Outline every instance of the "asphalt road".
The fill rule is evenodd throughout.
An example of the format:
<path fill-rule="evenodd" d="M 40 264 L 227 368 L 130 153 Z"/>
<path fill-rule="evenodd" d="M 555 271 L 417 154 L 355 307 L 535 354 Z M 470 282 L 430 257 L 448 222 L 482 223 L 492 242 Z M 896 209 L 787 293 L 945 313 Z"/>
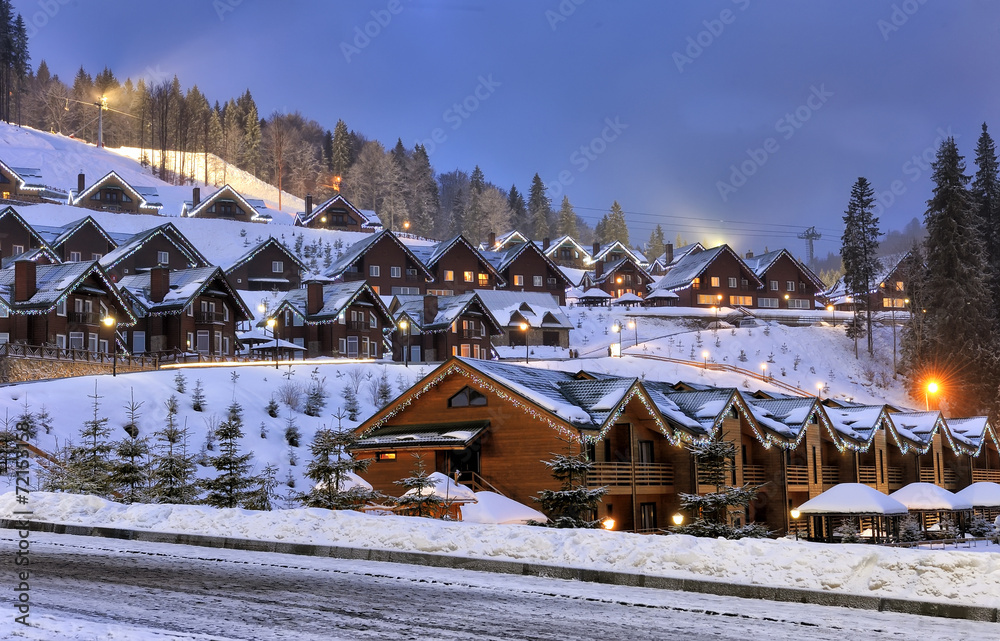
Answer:
<path fill-rule="evenodd" d="M 315 639 L 552 639 L 769 639 L 936 639 L 996 638 L 997 625 L 794 604 L 785 604 L 547 579 L 399 565 L 119 541 L 32 532 L 31 543 L 31 616 L 70 630 L 74 621 L 106 623 L 121 631 L 112 638 Z M 3 554 L 0 586 L 6 594 L 15 576 L 13 554 Z M 15 549 L 13 531 L 0 532 L 0 546 L 7 551 Z M 1 634 L 14 614 L 3 612 L 0 627 Z"/>

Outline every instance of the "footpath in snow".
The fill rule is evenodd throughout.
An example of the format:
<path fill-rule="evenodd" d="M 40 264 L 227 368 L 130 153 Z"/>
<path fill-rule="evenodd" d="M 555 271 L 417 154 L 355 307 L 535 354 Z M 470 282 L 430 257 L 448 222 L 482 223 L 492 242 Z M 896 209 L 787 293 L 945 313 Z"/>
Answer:
<path fill-rule="evenodd" d="M 834 545 L 786 540 L 711 540 L 679 535 L 653 536 L 597 530 L 560 530 L 518 525 L 488 525 L 395 516 L 371 516 L 349 511 L 335 512 L 314 508 L 265 512 L 197 506 L 120 504 L 89 496 L 34 492 L 29 502 L 33 520 L 60 523 L 310 544 L 404 551 L 527 562 L 678 578 L 704 579 L 730 583 L 802 589 L 990 607 L 1000 602 L 1000 551 L 933 551 L 887 548 L 869 545 Z M 0 496 L 0 518 L 10 519 L 18 508 L 13 491 Z M 998 550 L 995 545 L 980 550 Z"/>

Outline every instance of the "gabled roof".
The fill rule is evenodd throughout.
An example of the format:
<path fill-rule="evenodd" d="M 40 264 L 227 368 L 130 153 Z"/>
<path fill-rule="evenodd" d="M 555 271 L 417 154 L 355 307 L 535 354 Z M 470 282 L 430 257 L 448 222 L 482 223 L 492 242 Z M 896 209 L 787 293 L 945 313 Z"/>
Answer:
<path fill-rule="evenodd" d="M 227 294 L 235 303 L 234 315 L 237 321 L 252 319 L 253 315 L 243 300 L 231 286 L 220 268 L 215 266 L 209 266 L 173 271 L 169 273 L 170 282 L 169 289 L 161 302 L 155 302 L 149 299 L 151 273 L 147 271 L 122 277 L 119 282 L 119 288 L 128 295 L 131 300 L 145 311 L 147 315 L 156 316 L 180 313 L 199 296 L 211 287 L 218 287 L 217 291 Z"/>
<path fill-rule="evenodd" d="M 559 248 L 567 243 L 569 243 L 578 249 L 581 253 L 580 259 L 585 259 L 592 258 L 590 252 L 586 249 L 577 241 L 572 237 L 568 235 L 565 235 L 552 241 L 551 241 L 548 249 L 542 251 L 546 256 L 551 258 Z M 537 246 L 537 242 L 533 244 Z"/>
<path fill-rule="evenodd" d="M 362 210 L 356 207 L 340 193 L 338 193 L 317 207 L 309 214 L 302 212 L 297 213 L 294 221 L 294 225 L 301 226 L 305 226 L 317 217 L 322 215 L 338 204 L 347 208 L 359 218 L 361 226 L 374 227 L 381 227 L 382 225 L 378 216 L 374 211 L 368 210 Z"/>
<path fill-rule="evenodd" d="M 67 241 L 82 228 L 87 225 L 92 226 L 112 247 L 117 247 L 118 243 L 112 237 L 92 216 L 88 215 L 85 217 L 62 226 L 63 227 L 47 227 L 37 226 L 36 231 L 46 239 L 46 244 L 53 249 L 57 249 Z"/>
<path fill-rule="evenodd" d="M 226 275 L 228 275 L 248 262 L 262 251 L 271 246 L 275 247 L 286 255 L 290 261 L 298 267 L 300 271 L 304 272 L 308 271 L 308 267 L 282 242 L 272 236 L 254 246 L 225 270 Z"/>
<path fill-rule="evenodd" d="M 674 291 L 690 287 L 695 279 L 699 277 L 719 256 L 727 254 L 733 257 L 741 268 L 752 280 L 757 288 L 762 286 L 760 279 L 727 244 L 723 244 L 701 252 L 687 254 L 680 260 L 651 287 L 652 291 L 661 290 Z"/>
<path fill-rule="evenodd" d="M 494 250 L 499 247 L 501 247 L 509 242 L 513 242 L 526 243 L 531 242 L 522 234 L 516 230 L 512 230 L 496 237 L 495 246 L 487 249 Z"/>
<path fill-rule="evenodd" d="M 557 265 L 534 243 L 518 243 L 503 251 L 484 251 L 480 253 L 491 262 L 498 272 L 502 272 L 509 268 L 525 251 L 533 251 L 542 258 L 546 265 L 564 281 L 564 287 L 572 286 L 573 284 L 563 271 L 561 267 Z"/>
<path fill-rule="evenodd" d="M 542 292 L 528 292 L 504 290 L 489 290 L 477 289 L 475 292 L 492 315 L 503 328 L 518 324 L 524 319 L 532 328 L 573 329 L 573 324 L 559 306 L 558 301 L 553 295 Z"/>
<path fill-rule="evenodd" d="M 424 274 L 425 278 L 429 281 L 433 281 L 433 276 L 424 264 L 405 243 L 401 242 L 399 238 L 390 230 L 383 230 L 373 234 L 369 237 L 363 239 L 347 248 L 341 256 L 334 260 L 330 267 L 325 270 L 324 275 L 329 278 L 335 278 L 340 276 L 380 241 L 384 238 L 388 238 L 402 248 L 404 252 Z"/>
<path fill-rule="evenodd" d="M 589 275 L 585 277 L 585 281 L 595 284 L 601 284 L 605 282 L 615 274 L 619 270 L 627 264 L 631 264 L 635 269 L 638 274 L 646 278 L 648 283 L 651 283 L 656 279 L 651 275 L 634 260 L 627 255 L 622 258 L 604 267 L 601 275 Z M 642 282 L 637 285 L 641 286 Z"/>
<path fill-rule="evenodd" d="M 466 313 L 470 307 L 475 306 L 496 330 L 491 334 L 502 334 L 501 325 L 475 292 L 469 292 L 456 296 L 446 296 L 438 297 L 438 309 L 434 318 L 426 318 L 424 312 L 425 308 L 424 304 L 425 296 L 399 295 L 394 296 L 389 308 L 396 322 L 404 316 L 424 333 L 448 331 L 453 323 Z"/>
<path fill-rule="evenodd" d="M 901 453 L 905 454 L 912 449 L 921 454 L 925 453 L 930 447 L 934 434 L 945 424 L 940 411 L 917 411 L 915 412 L 887 412 L 887 420 L 888 432 L 896 441 Z"/>
<path fill-rule="evenodd" d="M 6 268 L 18 260 L 30 260 L 36 262 L 43 256 L 47 257 L 51 264 L 60 264 L 63 262 L 60 257 L 53 252 L 48 246 L 43 246 L 38 248 L 34 248 L 20 254 L 6 257 L 2 259 L 2 263 L 0 263 L 0 268 Z"/>
<path fill-rule="evenodd" d="M 29 224 L 25 220 L 12 206 L 7 206 L 2 210 L 0 210 L 0 220 L 6 217 L 10 217 L 15 220 L 26 229 L 29 235 L 35 239 L 39 246 L 43 246 L 46 245 L 45 239 Z"/>
<path fill-rule="evenodd" d="M 464 245 L 493 276 L 500 285 L 505 284 L 496 267 L 475 247 L 461 234 L 430 247 L 424 246 L 409 248 L 429 270 L 435 265 L 456 245 Z"/>
<path fill-rule="evenodd" d="M 261 222 L 269 219 L 262 215 L 258 209 L 244 198 L 241 194 L 228 184 L 227 184 L 206 197 L 196 206 L 191 203 L 186 202 L 183 208 L 182 215 L 186 217 L 197 217 L 201 214 L 206 211 L 211 204 L 224 197 L 234 200 L 242 206 L 249 215 L 249 221 Z"/>
<path fill-rule="evenodd" d="M 45 197 L 54 200 L 66 201 L 68 195 L 65 190 L 59 189 L 46 185 L 40 169 L 36 168 L 12 167 L 0 161 L 0 168 L 17 180 L 19 190 L 35 192 L 41 197 Z"/>
<path fill-rule="evenodd" d="M 815 274 L 793 256 L 786 249 L 780 249 L 744 259 L 745 264 L 754 272 L 757 277 L 763 280 L 767 272 L 782 255 L 786 256 L 796 267 L 820 292 L 824 290 L 826 286 Z"/>
<path fill-rule="evenodd" d="M 190 264 L 194 267 L 206 267 L 211 264 L 178 229 L 170 222 L 139 233 L 120 244 L 114 251 L 110 252 L 100 259 L 101 265 L 106 269 L 111 269 L 125 259 L 143 247 L 148 241 L 157 236 L 162 236 L 184 254 Z"/>
<path fill-rule="evenodd" d="M 885 406 L 877 405 L 831 404 L 829 400 L 824 403 L 826 414 L 835 433 L 833 436 L 842 441 L 847 440 L 854 444 L 855 449 L 867 450 L 874 438 L 877 431 L 886 428 L 888 417 Z"/>
<path fill-rule="evenodd" d="M 138 188 L 134 187 L 114 171 L 109 172 L 78 195 L 70 194 L 70 204 L 74 206 L 80 206 L 84 199 L 88 198 L 95 192 L 111 181 L 116 180 L 130 197 L 137 202 L 137 208 L 152 213 L 158 212 L 162 207 L 161 203 L 148 200 L 157 197 L 156 187 L 148 187 Z"/>
<path fill-rule="evenodd" d="M 874 282 L 873 289 L 867 293 L 872 294 L 881 291 L 880 285 L 886 282 L 891 275 L 896 271 L 904 260 L 909 256 L 910 251 L 884 256 L 879 259 L 881 268 L 877 273 Z M 827 299 L 836 304 L 838 302 L 844 302 L 852 294 L 847 292 L 844 277 L 841 277 L 824 295 Z"/>
<path fill-rule="evenodd" d="M 8 309 L 17 310 L 30 314 L 43 314 L 52 311 L 60 301 L 80 287 L 87 278 L 93 276 L 100 280 L 109 296 L 116 300 L 121 311 L 127 315 L 126 320 L 119 319 L 118 324 L 122 326 L 130 326 L 137 321 L 129 307 L 122 298 L 120 292 L 109 279 L 96 261 L 36 266 L 36 292 L 28 301 L 13 302 L 12 297 L 15 284 L 15 264 L 0 270 L 0 296 Z"/>
<path fill-rule="evenodd" d="M 768 399 L 757 398 L 741 392 L 743 398 L 754 417 L 756 424 L 768 431 L 781 437 L 796 442 L 804 436 L 806 429 L 812 418 L 816 423 L 821 422 L 819 416 L 825 410 L 816 397 L 791 397 Z"/>
<path fill-rule="evenodd" d="M 284 307 L 290 309 L 303 318 L 306 324 L 317 324 L 328 323 L 336 321 L 342 312 L 353 303 L 361 295 L 367 293 L 374 302 L 373 306 L 378 309 L 386 320 L 392 322 L 392 316 L 380 297 L 376 295 L 369 285 L 363 280 L 324 284 L 322 288 L 323 292 L 323 305 L 317 313 L 311 315 L 307 313 L 308 289 L 291 290 L 284 295 L 275 309 L 275 314 L 279 313 Z"/>
<path fill-rule="evenodd" d="M 608 253 L 616 249 L 623 251 L 629 256 L 638 264 L 647 263 L 646 258 L 638 251 L 627 246 L 620 241 L 616 240 L 601 247 L 599 252 L 595 255 L 591 257 L 591 262 L 596 262 L 605 259 Z"/>

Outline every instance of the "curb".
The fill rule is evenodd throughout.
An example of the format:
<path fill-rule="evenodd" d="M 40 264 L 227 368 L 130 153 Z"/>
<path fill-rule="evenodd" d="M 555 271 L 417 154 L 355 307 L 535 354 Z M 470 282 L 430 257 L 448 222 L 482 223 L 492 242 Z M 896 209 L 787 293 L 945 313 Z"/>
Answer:
<path fill-rule="evenodd" d="M 183 534 L 31 521 L 28 530 L 43 532 L 158 543 L 179 544 L 201 547 L 381 562 L 572 580 L 604 584 L 688 592 L 750 599 L 809 604 L 987 622 L 999 622 L 998 608 L 896 598 L 860 595 L 793 588 L 739 584 L 710 580 L 662 577 L 643 574 L 548 565 L 536 563 L 389 550 L 279 542 L 193 534 Z M 18 529 L 23 522 L 11 519 L 0 519 L 0 529 Z"/>

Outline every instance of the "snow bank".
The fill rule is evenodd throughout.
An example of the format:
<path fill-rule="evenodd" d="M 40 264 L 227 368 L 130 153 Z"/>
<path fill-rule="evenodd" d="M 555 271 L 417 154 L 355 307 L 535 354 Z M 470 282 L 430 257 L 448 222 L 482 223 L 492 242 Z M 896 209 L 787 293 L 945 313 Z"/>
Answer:
<path fill-rule="evenodd" d="M 518 525 L 487 525 L 394 516 L 370 516 L 355 512 L 333 512 L 317 508 L 264 512 L 196 506 L 143 505 L 127 506 L 88 496 L 32 492 L 29 506 L 36 520 L 316 544 L 399 550 L 524 561 L 667 576 L 926 600 L 938 600 L 992 607 L 1000 600 L 1000 553 L 982 552 L 909 550 L 863 545 L 832 545 L 784 540 L 712 540 L 680 535 L 650 536 L 595 530 L 560 530 Z M 0 496 L 0 518 L 10 518 L 19 507 L 12 492 Z"/>

